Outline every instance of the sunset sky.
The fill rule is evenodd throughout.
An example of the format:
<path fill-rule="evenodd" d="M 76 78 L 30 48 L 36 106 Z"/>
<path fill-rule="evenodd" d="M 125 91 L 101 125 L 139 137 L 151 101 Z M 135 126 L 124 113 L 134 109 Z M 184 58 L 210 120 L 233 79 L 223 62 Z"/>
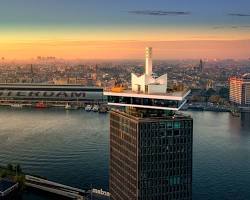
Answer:
<path fill-rule="evenodd" d="M 192 58 L 250 58 L 250 0 L 244 0 L 140 0 L 36 0 L 1 0 L 0 5 L 0 56 L 9 59 L 27 59 L 38 56 L 54 56 L 64 58 L 105 59 L 127 59 L 142 58 L 145 45 L 154 47 L 154 57 L 161 59 Z"/>

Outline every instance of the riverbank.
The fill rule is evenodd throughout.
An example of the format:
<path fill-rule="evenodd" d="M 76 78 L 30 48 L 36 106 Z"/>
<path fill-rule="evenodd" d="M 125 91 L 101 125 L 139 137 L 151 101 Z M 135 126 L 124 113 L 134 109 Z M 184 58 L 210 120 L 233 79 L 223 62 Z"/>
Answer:
<path fill-rule="evenodd" d="M 91 185 L 108 191 L 109 163 L 109 115 L 100 115 L 93 112 L 86 112 L 83 110 L 79 110 L 68 112 L 62 109 L 46 109 L 37 111 L 33 109 L 8 109 L 0 109 L 0 163 L 7 165 L 7 163 L 20 163 L 24 172 L 26 172 L 48 178 L 53 181 L 79 188 L 91 188 Z M 250 116 L 244 115 L 238 118 L 232 117 L 230 113 L 205 112 L 186 112 L 194 118 L 193 161 L 193 200 L 228 199 L 247 199 L 250 195 L 249 189 L 250 181 L 250 162 L 248 158 L 250 153 Z M 26 191 L 23 194 L 23 200 L 45 200 L 52 199 L 39 193 Z"/>

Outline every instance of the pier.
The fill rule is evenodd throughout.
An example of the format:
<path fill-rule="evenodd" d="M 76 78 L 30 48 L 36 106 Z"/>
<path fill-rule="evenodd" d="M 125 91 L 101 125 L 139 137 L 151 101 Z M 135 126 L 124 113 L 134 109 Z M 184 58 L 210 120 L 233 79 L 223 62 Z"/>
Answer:
<path fill-rule="evenodd" d="M 68 186 L 51 181 L 44 179 L 28 175 L 25 175 L 25 184 L 28 188 L 29 187 L 37 189 L 54 194 L 71 199 L 76 200 L 86 200 L 87 198 L 83 197 L 86 195 L 87 191 L 80 189 Z"/>

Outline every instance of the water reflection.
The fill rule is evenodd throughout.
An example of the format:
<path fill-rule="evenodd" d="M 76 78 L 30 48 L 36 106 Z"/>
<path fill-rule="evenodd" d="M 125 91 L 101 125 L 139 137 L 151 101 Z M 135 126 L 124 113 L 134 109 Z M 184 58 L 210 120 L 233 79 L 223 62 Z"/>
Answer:
<path fill-rule="evenodd" d="M 239 117 L 234 117 L 231 115 L 229 115 L 229 128 L 228 132 L 235 136 L 238 135 L 239 137 L 244 136 L 250 136 L 250 113 L 241 113 L 241 116 Z"/>
<path fill-rule="evenodd" d="M 248 131 L 249 135 L 250 133 L 250 113 L 244 112 L 245 113 L 241 113 L 241 129 L 244 131 Z"/>
<path fill-rule="evenodd" d="M 20 163 L 24 170 L 30 173 L 49 178 L 50 180 L 81 188 L 88 188 L 91 184 L 98 188 L 108 189 L 109 131 L 109 115 L 100 115 L 96 113 L 81 111 L 47 110 L 31 110 L 25 109 L 15 110 L 2 108 L 0 111 L 0 164 L 15 163 Z M 193 200 L 206 200 L 217 199 L 221 200 L 234 199 L 249 199 L 250 193 L 249 189 L 250 181 L 250 159 L 248 159 L 250 154 L 250 113 L 243 113 L 241 117 L 234 117 L 229 113 L 199 112 L 188 112 L 194 119 L 194 137 L 193 160 Z M 33 194 L 25 193 L 23 200 L 48 200 L 48 197 L 38 197 Z"/>

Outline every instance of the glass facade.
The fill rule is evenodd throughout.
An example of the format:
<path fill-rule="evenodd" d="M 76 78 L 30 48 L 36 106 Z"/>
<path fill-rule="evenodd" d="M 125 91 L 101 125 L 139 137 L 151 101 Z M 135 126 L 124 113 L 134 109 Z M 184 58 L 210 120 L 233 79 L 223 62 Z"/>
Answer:
<path fill-rule="evenodd" d="M 140 177 L 139 183 L 140 195 L 139 199 L 148 200 L 190 200 L 192 195 L 192 146 L 192 120 L 188 119 L 176 119 L 167 121 L 161 120 L 145 122 L 139 123 L 139 134 L 140 139 L 139 146 L 140 151 L 139 160 L 140 158 L 139 165 Z"/>
<path fill-rule="evenodd" d="M 113 111 L 110 116 L 110 178 L 109 183 L 110 189 L 110 193 L 112 193 L 112 200 L 123 200 L 125 199 L 130 200 L 136 200 L 138 195 L 137 193 L 138 191 L 138 155 L 138 122 L 120 114 Z"/>
<path fill-rule="evenodd" d="M 155 99 L 149 98 L 131 97 L 110 96 L 109 96 L 108 97 L 108 102 L 110 103 L 114 103 L 130 105 L 152 106 L 158 107 L 162 107 L 162 108 L 166 107 L 171 108 L 179 108 L 180 106 L 184 101 L 172 100 Z"/>
<path fill-rule="evenodd" d="M 123 200 L 127 199 L 144 200 L 191 200 L 192 196 L 192 166 L 193 122 L 191 117 L 135 117 L 131 114 L 118 111 L 112 111 L 110 119 L 110 191 L 112 200 Z"/>

